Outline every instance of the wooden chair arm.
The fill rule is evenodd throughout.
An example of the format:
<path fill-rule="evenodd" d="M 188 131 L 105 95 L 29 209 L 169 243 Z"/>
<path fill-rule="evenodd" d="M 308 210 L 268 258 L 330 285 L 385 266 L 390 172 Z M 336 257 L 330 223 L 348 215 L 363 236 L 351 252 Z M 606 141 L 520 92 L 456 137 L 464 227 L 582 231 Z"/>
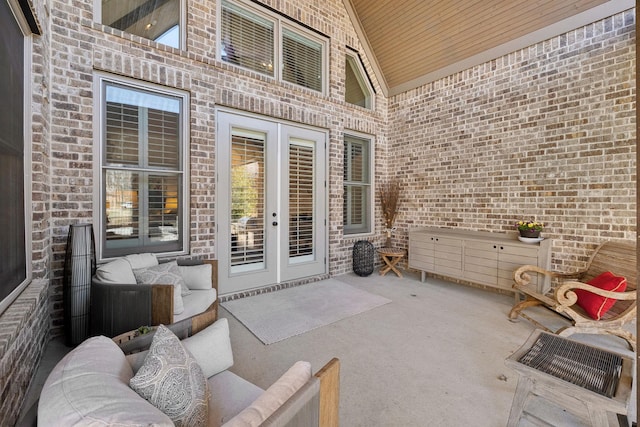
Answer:
<path fill-rule="evenodd" d="M 168 325 L 173 323 L 174 304 L 173 295 L 174 289 L 173 285 L 155 284 L 151 285 L 152 289 L 152 305 L 151 309 L 152 311 L 151 315 L 152 325 L 157 325 L 161 324 Z"/>
<path fill-rule="evenodd" d="M 585 283 L 574 281 L 567 281 L 557 288 L 555 292 L 555 298 L 560 306 L 565 307 L 569 307 L 577 303 L 577 296 L 573 289 L 580 289 L 608 298 L 619 300 L 637 300 L 637 294 L 635 291 L 623 292 L 607 291 Z"/>
<path fill-rule="evenodd" d="M 560 272 L 550 271 L 534 265 L 524 265 L 515 270 L 514 275 L 514 279 L 516 283 L 515 287 L 525 287 L 529 285 L 531 281 L 531 277 L 530 272 L 537 273 L 547 276 L 551 279 L 574 279 L 579 277 L 585 272 L 583 271 L 566 273 Z"/>
<path fill-rule="evenodd" d="M 339 402 L 340 368 L 340 362 L 338 358 L 333 358 L 319 371 L 315 375 L 320 381 L 319 421 L 319 427 L 338 427 L 339 423 Z"/>

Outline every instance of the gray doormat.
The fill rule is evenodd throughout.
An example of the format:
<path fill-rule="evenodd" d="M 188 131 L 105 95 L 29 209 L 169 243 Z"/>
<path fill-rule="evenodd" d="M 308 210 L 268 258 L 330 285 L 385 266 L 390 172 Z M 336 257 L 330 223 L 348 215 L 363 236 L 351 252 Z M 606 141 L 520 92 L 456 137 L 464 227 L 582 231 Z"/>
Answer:
<path fill-rule="evenodd" d="M 334 279 L 328 279 L 321 281 L 240 299 L 225 302 L 221 305 L 243 324 L 261 341 L 265 344 L 271 344 L 335 322 L 391 302 L 391 300 L 359 289 Z"/>

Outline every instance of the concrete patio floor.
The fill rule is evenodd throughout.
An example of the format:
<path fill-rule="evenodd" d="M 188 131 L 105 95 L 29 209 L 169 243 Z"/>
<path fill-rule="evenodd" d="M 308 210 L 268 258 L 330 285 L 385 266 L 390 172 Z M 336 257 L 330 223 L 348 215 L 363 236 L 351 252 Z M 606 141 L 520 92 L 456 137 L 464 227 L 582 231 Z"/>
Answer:
<path fill-rule="evenodd" d="M 231 370 L 265 389 L 297 360 L 308 360 L 316 371 L 334 356 L 341 359 L 340 423 L 343 427 L 410 426 L 455 426 L 466 425 L 498 427 L 506 424 L 518 378 L 517 374 L 505 365 L 504 360 L 521 346 L 536 328 L 525 320 L 510 322 L 506 316 L 514 301 L 511 296 L 431 278 L 422 284 L 417 274 L 409 272 L 401 279 L 391 275 L 381 277 L 375 272 L 369 277 L 346 274 L 335 278 L 349 284 L 390 299 L 392 303 L 268 346 L 262 344 L 253 334 L 222 308 L 219 316 L 229 318 L 235 363 Z M 50 343 L 24 407 L 26 411 L 35 401 L 48 372 L 68 350 L 59 339 Z M 554 426 L 585 426 L 584 421 L 545 401 L 536 398 L 530 403 L 536 414 Z M 632 356 L 623 340 L 610 336 L 574 335 L 573 339 Z M 566 320 L 546 309 L 536 308 L 534 314 L 537 320 L 553 329 L 567 324 Z M 636 419 L 635 406 L 630 417 Z M 530 425 L 524 420 L 522 426 Z"/>

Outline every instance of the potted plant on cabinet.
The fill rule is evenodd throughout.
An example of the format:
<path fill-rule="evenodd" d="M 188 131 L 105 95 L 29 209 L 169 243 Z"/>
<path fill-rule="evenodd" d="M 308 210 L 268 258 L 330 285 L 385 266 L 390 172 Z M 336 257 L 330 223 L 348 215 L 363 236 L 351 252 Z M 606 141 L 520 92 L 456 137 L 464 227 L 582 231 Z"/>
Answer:
<path fill-rule="evenodd" d="M 539 238 L 541 232 L 544 228 L 544 223 L 533 220 L 529 221 L 521 221 L 516 222 L 516 227 L 519 232 L 521 237 L 528 238 Z"/>

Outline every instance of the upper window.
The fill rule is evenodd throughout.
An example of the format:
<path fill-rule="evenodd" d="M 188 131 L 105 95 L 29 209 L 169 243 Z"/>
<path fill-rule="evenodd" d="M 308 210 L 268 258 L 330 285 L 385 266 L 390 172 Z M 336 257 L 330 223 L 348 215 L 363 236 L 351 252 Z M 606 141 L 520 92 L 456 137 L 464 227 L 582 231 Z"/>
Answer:
<path fill-rule="evenodd" d="M 6 309 L 29 283 L 31 268 L 30 225 L 28 221 L 30 217 L 31 194 L 29 177 L 31 160 L 29 144 L 24 143 L 30 139 L 30 119 L 29 98 L 31 94 L 28 82 L 31 74 L 28 73 L 31 41 L 25 34 L 30 34 L 28 19 L 33 17 L 25 17 L 17 3 L 2 1 L 0 5 L 0 25 L 2 29 L 0 40 L 0 116 L 0 188 L 4 200 L 0 214 L 0 227 L 2 231 L 2 245 L 0 245 L 0 314 Z"/>
<path fill-rule="evenodd" d="M 222 1 L 219 59 L 275 78 L 324 93 L 326 89 L 327 39 L 274 13 L 228 0 Z"/>
<path fill-rule="evenodd" d="M 156 90 L 100 77 L 102 131 L 100 180 L 101 184 L 101 254 L 105 258 L 140 252 L 182 252 L 186 249 L 185 225 L 189 223 L 186 218 L 185 195 L 185 171 L 184 150 L 188 146 L 184 130 L 186 119 L 184 111 L 189 102 L 185 94 Z"/>
<path fill-rule="evenodd" d="M 344 234 L 353 234 L 370 233 L 372 229 L 371 219 L 372 215 L 371 163 L 371 150 L 372 144 L 371 139 L 349 135 L 345 135 L 344 140 L 344 193 L 343 218 Z"/>
<path fill-rule="evenodd" d="M 366 73 L 359 59 L 350 54 L 346 54 L 345 73 L 345 101 L 349 103 L 373 110 L 373 89 L 366 75 Z"/>
<path fill-rule="evenodd" d="M 100 13 L 98 21 L 105 25 L 176 48 L 182 48 L 181 31 L 184 27 L 181 10 L 184 9 L 184 0 L 166 0 L 145 2 L 137 0 L 97 0 Z"/>

